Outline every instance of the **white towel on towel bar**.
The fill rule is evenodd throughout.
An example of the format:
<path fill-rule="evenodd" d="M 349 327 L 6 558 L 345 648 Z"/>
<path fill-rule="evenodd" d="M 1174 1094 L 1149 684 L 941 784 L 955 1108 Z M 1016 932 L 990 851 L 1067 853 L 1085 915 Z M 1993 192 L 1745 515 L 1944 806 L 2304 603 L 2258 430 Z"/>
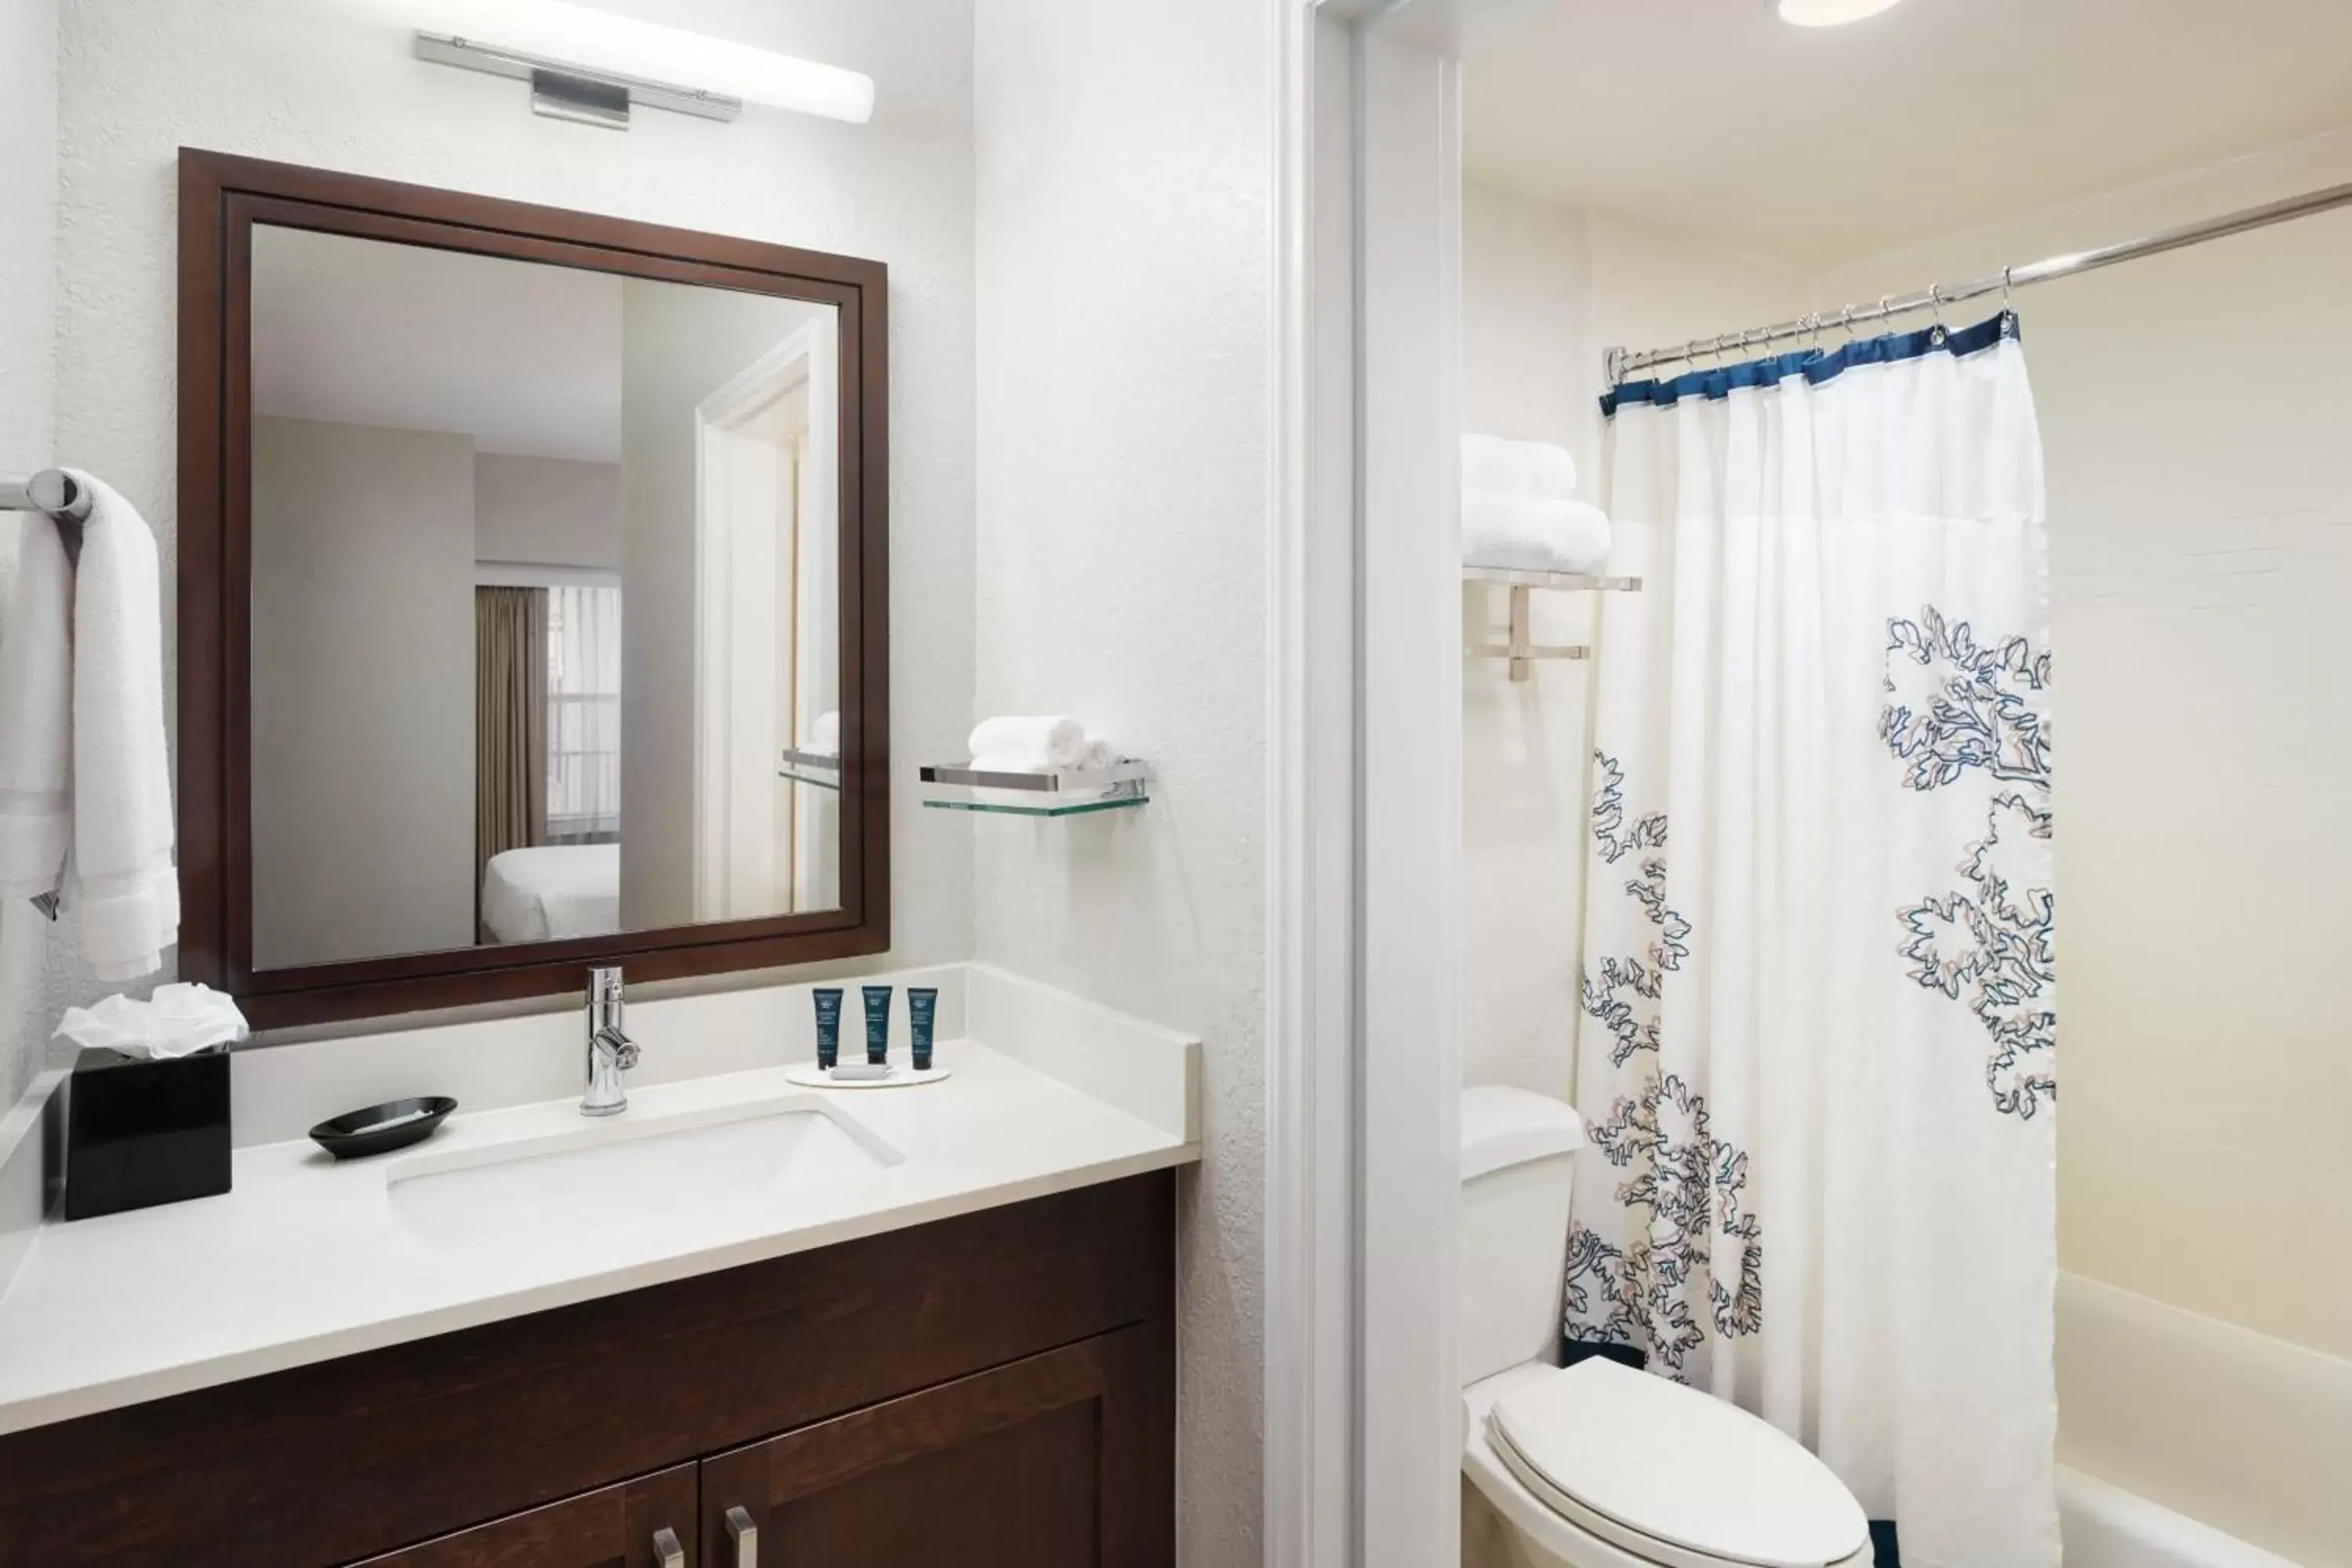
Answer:
<path fill-rule="evenodd" d="M 1597 574 L 1606 567 L 1612 542 L 1611 521 L 1600 509 L 1571 500 L 1538 500 L 1520 496 L 1482 493 L 1465 496 L 1462 511 L 1462 559 L 1465 565 L 1512 570 L 1570 574 Z"/>
<path fill-rule="evenodd" d="M 119 984 L 160 969 L 163 951 L 177 941 L 180 894 L 173 858 L 174 824 L 163 723 L 159 562 L 154 537 L 141 514 L 109 486 L 80 470 L 67 470 L 92 498 L 76 574 L 72 684 L 72 837 L 66 900 L 75 914 L 83 952 L 98 979 Z"/>
<path fill-rule="evenodd" d="M 55 893 L 61 888 L 71 827 L 71 744 L 73 568 L 58 525 L 44 512 L 24 516 L 16 579 L 5 621 L 0 624 L 0 897 L 11 900 Z"/>

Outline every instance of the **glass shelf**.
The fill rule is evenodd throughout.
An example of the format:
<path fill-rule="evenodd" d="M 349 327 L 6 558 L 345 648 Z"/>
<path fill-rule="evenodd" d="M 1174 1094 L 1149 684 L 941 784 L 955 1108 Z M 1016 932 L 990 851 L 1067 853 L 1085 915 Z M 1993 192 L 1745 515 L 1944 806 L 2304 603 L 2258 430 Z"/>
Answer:
<path fill-rule="evenodd" d="M 1129 759 L 1100 769 L 1067 769 L 1039 772 L 978 771 L 966 764 L 926 764 L 919 768 L 923 806 L 935 809 L 1038 817 L 1061 817 L 1133 808 L 1148 804 L 1151 771 L 1147 763 Z"/>
<path fill-rule="evenodd" d="M 778 776 L 797 783 L 837 793 L 841 787 L 840 758 L 837 754 L 786 748 L 782 752 Z"/>

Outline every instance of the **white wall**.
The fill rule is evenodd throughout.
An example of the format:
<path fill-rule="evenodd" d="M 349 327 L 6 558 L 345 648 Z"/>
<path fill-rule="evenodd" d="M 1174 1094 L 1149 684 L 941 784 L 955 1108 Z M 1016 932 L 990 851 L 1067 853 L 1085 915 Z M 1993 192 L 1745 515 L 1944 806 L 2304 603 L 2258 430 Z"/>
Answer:
<path fill-rule="evenodd" d="M 476 560 L 619 570 L 621 563 L 621 469 L 618 464 L 477 451 L 474 461 Z"/>
<path fill-rule="evenodd" d="M 255 420 L 253 460 L 252 791 L 254 965 L 264 969 L 468 946 L 475 942 L 475 450 L 468 436 L 265 416 Z"/>
<path fill-rule="evenodd" d="M 56 144 L 56 47 L 58 19 L 56 0 L 10 0 L 0 7 L 0 214 L 6 215 L 5 237 L 0 237 L 0 473 L 17 475 L 53 464 Z M 45 990 L 46 923 L 23 901 L 0 910 L 0 1109 L 15 1102 L 44 1058 L 52 1004 Z M 29 524 L 22 517 L 0 512 L 0 637 L 5 637 L 20 529 Z"/>
<path fill-rule="evenodd" d="M 155 524 L 168 574 L 174 562 L 175 150 L 183 143 L 884 259 L 891 268 L 893 755 L 944 754 L 967 729 L 971 704 L 972 295 L 971 34 L 969 0 L 805 0 L 786 7 L 754 0 L 641 0 L 622 8 L 871 73 L 878 109 L 866 127 L 755 109 L 731 126 L 646 110 L 625 136 L 532 116 L 521 85 L 413 60 L 407 46 L 412 20 L 389 0 L 82 0 L 61 9 L 59 275 L 74 280 L 60 300 L 56 449 L 110 478 Z M 893 802 L 895 945 L 889 962 L 923 963 L 971 952 L 971 865 L 962 825 L 920 809 L 904 786 Z M 52 941 L 53 1005 L 100 994 L 62 936 Z M 14 267 L 24 247 L 14 212 L 1 266 Z"/>
<path fill-rule="evenodd" d="M 1160 778 L 1146 808 L 1057 822 L 972 818 L 979 957 L 1200 1036 L 1204 1041 L 1204 1164 L 1180 1189 L 1180 1560 L 1221 1568 L 1258 1560 L 1264 1136 L 1266 619 L 1274 7 L 1251 0 L 1199 0 L 1182 13 L 1053 0 L 980 0 L 976 36 L 980 429 L 975 713 L 1070 711 L 1158 766 Z"/>
<path fill-rule="evenodd" d="M 2340 1356 L 2352 1356 L 2352 992 L 2341 956 L 2344 868 L 2352 863 L 2352 649 L 2342 631 L 2352 592 L 2352 490 L 2346 486 L 2347 362 L 2352 362 L 2352 212 L 2336 212 L 2042 286 L 2017 295 L 2047 460 L 2058 724 L 2055 776 L 2063 991 L 2060 1246 L 2068 1270 Z M 1824 296 L 1859 297 L 1964 276 L 2351 180 L 2352 133 L 2343 133 L 1839 269 Z"/>
<path fill-rule="evenodd" d="M 1563 445 L 1576 455 L 1586 499 L 1604 499 L 1601 354 L 1608 346 L 1646 347 L 1786 316 L 1805 308 L 1808 281 L 1795 265 L 1605 215 L 1580 213 L 1472 184 L 1464 192 L 1464 423 L 1467 429 Z M 1511 683 L 1504 660 L 1464 660 L 1464 1081 L 1508 1084 L 1565 1098 L 1570 1092 L 1588 804 L 1588 664 L 1536 660 L 1526 683 Z M 1580 646 L 1593 640 L 1589 596 L 1539 592 L 1530 596 L 1536 642 Z M 1507 589 L 1465 588 L 1465 622 L 1500 625 L 1508 614 Z"/>

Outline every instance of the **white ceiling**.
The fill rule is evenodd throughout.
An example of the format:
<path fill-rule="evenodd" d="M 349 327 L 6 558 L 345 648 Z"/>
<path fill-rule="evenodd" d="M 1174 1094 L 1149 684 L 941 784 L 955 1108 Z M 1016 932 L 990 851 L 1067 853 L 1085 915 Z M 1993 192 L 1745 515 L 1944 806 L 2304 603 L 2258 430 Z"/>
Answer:
<path fill-rule="evenodd" d="M 255 406 L 262 414 L 472 435 L 479 451 L 616 463 L 621 452 L 623 289 L 619 276 L 266 226 L 256 229 L 253 255 L 253 369 Z"/>
<path fill-rule="evenodd" d="M 1800 29 L 1779 22 L 1769 0 L 1556 0 L 1536 18 L 1464 68 L 1465 160 L 1471 179 L 1567 205 L 1622 213 L 1813 263 L 1843 261 L 2352 123 L 2352 0 L 1907 0 L 1875 18 L 1838 29 Z"/>

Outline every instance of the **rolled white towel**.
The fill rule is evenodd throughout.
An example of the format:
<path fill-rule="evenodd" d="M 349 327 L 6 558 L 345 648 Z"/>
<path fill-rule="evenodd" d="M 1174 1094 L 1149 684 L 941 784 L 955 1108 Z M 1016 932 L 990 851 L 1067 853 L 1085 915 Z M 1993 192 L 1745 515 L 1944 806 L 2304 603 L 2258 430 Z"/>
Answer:
<path fill-rule="evenodd" d="M 818 716 L 812 725 L 805 748 L 813 752 L 826 754 L 839 754 L 839 715 L 837 710 L 827 710 Z"/>
<path fill-rule="evenodd" d="M 1606 567 L 1612 545 L 1612 528 L 1605 512 L 1580 501 L 1479 494 L 1465 497 L 1462 520 L 1462 559 L 1466 565 L 1514 570 L 1594 574 Z"/>
<path fill-rule="evenodd" d="M 1032 771 L 1076 765 L 1083 754 L 1087 737 L 1082 724 L 1067 716 L 1008 716 L 987 719 L 974 728 L 968 739 L 969 751 L 976 764 L 982 758 L 998 764 L 1011 764 L 1013 771 Z"/>
<path fill-rule="evenodd" d="M 1563 500 L 1574 498 L 1580 479 L 1574 458 L 1566 448 L 1549 443 L 1509 440 L 1490 435 L 1466 434 L 1462 437 L 1461 479 L 1464 494 L 1486 493 Z"/>
<path fill-rule="evenodd" d="M 1113 744 L 1101 737 L 1090 735 L 1086 743 L 1078 766 L 1091 770 L 1108 768 L 1119 760 L 1118 751 Z"/>

